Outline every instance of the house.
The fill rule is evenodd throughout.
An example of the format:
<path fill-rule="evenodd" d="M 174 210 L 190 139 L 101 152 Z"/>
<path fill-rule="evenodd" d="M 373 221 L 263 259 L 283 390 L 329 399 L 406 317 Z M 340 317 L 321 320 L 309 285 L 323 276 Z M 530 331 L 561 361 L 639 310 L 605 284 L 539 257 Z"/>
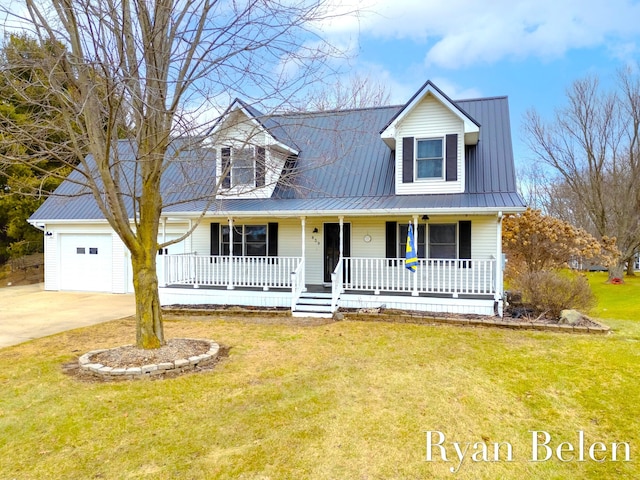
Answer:
<path fill-rule="evenodd" d="M 165 198 L 177 198 L 163 210 L 158 241 L 177 239 L 195 225 L 202 211 L 206 212 L 190 236 L 160 252 L 157 263 L 162 304 L 223 304 L 288 307 L 297 315 L 329 315 L 338 308 L 391 308 L 450 313 L 502 314 L 502 278 L 501 221 L 503 214 L 525 211 L 524 200 L 517 194 L 507 97 L 454 101 L 428 80 L 405 105 L 350 110 L 265 115 L 239 99 L 232 104 L 205 138 L 203 149 L 211 162 L 178 162 L 162 186 Z M 102 216 L 90 196 L 69 196 L 74 188 L 71 176 L 57 191 L 64 196 L 49 198 L 28 221 L 45 232 L 45 290 L 85 290 L 121 293 L 132 291 L 131 270 L 127 249 Z M 409 222 L 415 227 L 419 263 L 415 273 L 405 268 L 405 247 Z M 121 141 L 122 155 L 135 159 L 135 147 Z M 188 158 L 189 150 L 175 158 Z M 207 179 L 195 186 L 195 179 Z"/>

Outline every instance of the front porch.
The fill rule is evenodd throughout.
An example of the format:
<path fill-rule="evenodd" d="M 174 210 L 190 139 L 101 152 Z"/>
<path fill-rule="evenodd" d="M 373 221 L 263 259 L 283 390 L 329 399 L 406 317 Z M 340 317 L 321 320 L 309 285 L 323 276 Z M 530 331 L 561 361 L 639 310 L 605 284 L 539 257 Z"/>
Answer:
<path fill-rule="evenodd" d="M 494 315 L 497 307 L 501 309 L 502 279 L 495 259 L 420 259 L 415 273 L 405 269 L 405 259 L 350 257 L 340 258 L 332 274 L 330 284 L 310 285 L 305 281 L 306 261 L 301 257 L 249 257 L 211 256 L 186 254 L 160 256 L 158 264 L 161 301 L 163 305 L 176 304 L 211 304 L 290 308 L 293 314 L 303 316 L 314 314 L 330 315 L 339 308 L 387 308 L 448 313 L 470 313 Z"/>

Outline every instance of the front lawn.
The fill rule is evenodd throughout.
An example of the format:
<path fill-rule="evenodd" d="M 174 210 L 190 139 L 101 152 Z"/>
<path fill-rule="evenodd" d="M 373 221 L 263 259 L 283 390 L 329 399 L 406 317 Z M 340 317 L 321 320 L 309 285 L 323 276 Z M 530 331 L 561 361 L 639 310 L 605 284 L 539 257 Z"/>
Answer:
<path fill-rule="evenodd" d="M 89 350 L 130 343 L 134 329 L 132 320 L 122 320 L 59 335 L 0 350 L 0 478 L 31 479 L 417 479 L 440 478 L 475 479 L 640 478 L 640 348 L 640 322 L 613 321 L 618 331 L 608 337 L 474 328 L 346 321 L 311 328 L 195 318 L 166 322 L 168 337 L 207 337 L 231 347 L 230 356 L 213 371 L 166 380 L 119 383 L 80 383 L 62 373 L 61 365 Z M 442 432 L 448 442 L 470 443 L 465 460 L 454 475 L 449 469 L 459 467 L 453 444 L 446 442 L 448 463 L 434 446 L 432 461 L 425 460 L 427 431 Z M 555 452 L 561 442 L 572 442 L 574 453 L 562 446 L 565 463 L 554 454 L 548 461 L 532 462 L 532 431 L 548 431 Z M 624 462 L 624 449 L 618 449 L 618 461 L 612 461 L 612 443 L 629 442 L 631 461 Z M 493 460 L 493 442 L 502 442 L 497 461 L 481 461 L 480 448 L 487 445 L 486 460 Z M 585 461 L 579 461 L 579 431 L 584 432 Z M 597 443 L 593 455 L 605 462 L 589 460 L 589 445 L 601 441 L 607 452 Z M 512 447 L 512 461 L 507 458 L 507 441 Z M 544 459 L 546 449 L 537 450 Z"/>
<path fill-rule="evenodd" d="M 608 276 L 607 272 L 595 272 L 586 274 L 591 287 L 598 300 L 598 306 L 591 312 L 591 316 L 607 319 L 640 320 L 640 272 L 634 277 L 623 276 L 625 284 L 616 285 L 606 283 Z"/>

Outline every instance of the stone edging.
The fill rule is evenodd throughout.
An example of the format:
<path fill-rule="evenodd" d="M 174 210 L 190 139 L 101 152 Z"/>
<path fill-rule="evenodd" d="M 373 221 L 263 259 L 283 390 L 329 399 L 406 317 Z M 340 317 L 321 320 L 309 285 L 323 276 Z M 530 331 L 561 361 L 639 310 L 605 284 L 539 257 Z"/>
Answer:
<path fill-rule="evenodd" d="M 187 339 L 209 343 L 210 348 L 207 352 L 199 355 L 183 359 L 178 359 L 172 362 L 145 365 L 141 367 L 119 368 L 109 367 L 99 363 L 92 363 L 91 358 L 100 353 L 111 350 L 115 350 L 122 347 L 117 347 L 113 349 L 99 349 L 88 352 L 80 357 L 78 361 L 80 369 L 92 375 L 100 377 L 104 379 L 119 380 L 125 380 L 163 376 L 168 376 L 193 370 L 197 367 L 206 365 L 215 361 L 219 353 L 220 348 L 218 344 L 212 341 L 203 339 Z"/>
<path fill-rule="evenodd" d="M 578 326 L 559 324 L 549 324 L 530 322 L 511 322 L 502 320 L 495 317 L 487 317 L 486 319 L 464 318 L 431 317 L 425 315 L 389 314 L 377 314 L 341 312 L 346 320 L 381 321 L 421 324 L 433 323 L 442 324 L 467 326 L 504 328 L 516 330 L 526 330 L 549 331 L 569 333 L 592 334 L 606 334 L 610 333 L 610 327 L 601 324 L 593 320 L 591 320 L 599 326 Z"/>

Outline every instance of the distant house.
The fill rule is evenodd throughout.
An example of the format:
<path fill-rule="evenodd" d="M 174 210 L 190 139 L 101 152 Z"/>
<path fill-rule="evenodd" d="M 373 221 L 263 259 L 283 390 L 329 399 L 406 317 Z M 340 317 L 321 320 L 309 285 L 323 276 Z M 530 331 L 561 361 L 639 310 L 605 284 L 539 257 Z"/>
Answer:
<path fill-rule="evenodd" d="M 220 180 L 220 190 L 191 236 L 161 252 L 157 260 L 162 304 L 224 304 L 289 307 L 297 315 L 329 315 L 338 308 L 381 307 L 437 312 L 490 314 L 501 313 L 503 289 L 502 280 L 501 215 L 523 211 L 526 205 L 517 193 L 507 97 L 453 101 L 429 81 L 405 105 L 340 111 L 265 115 L 239 99 L 230 106 L 207 137 L 206 151 L 216 170 L 197 172 L 213 186 Z M 45 290 L 80 290 L 122 293 L 132 291 L 131 268 L 127 250 L 100 213 L 91 197 L 49 198 L 28 222 L 45 231 Z M 175 188 L 172 178 L 180 175 L 176 166 L 166 183 L 164 195 L 194 200 L 188 204 L 177 202 L 163 211 L 159 240 L 175 239 L 187 231 L 211 198 L 194 187 Z M 419 265 L 414 273 L 404 267 L 408 222 L 415 225 Z M 136 148 L 125 141 L 118 147 L 133 159 Z M 57 193 L 71 193 L 75 187 L 70 176 Z"/>

